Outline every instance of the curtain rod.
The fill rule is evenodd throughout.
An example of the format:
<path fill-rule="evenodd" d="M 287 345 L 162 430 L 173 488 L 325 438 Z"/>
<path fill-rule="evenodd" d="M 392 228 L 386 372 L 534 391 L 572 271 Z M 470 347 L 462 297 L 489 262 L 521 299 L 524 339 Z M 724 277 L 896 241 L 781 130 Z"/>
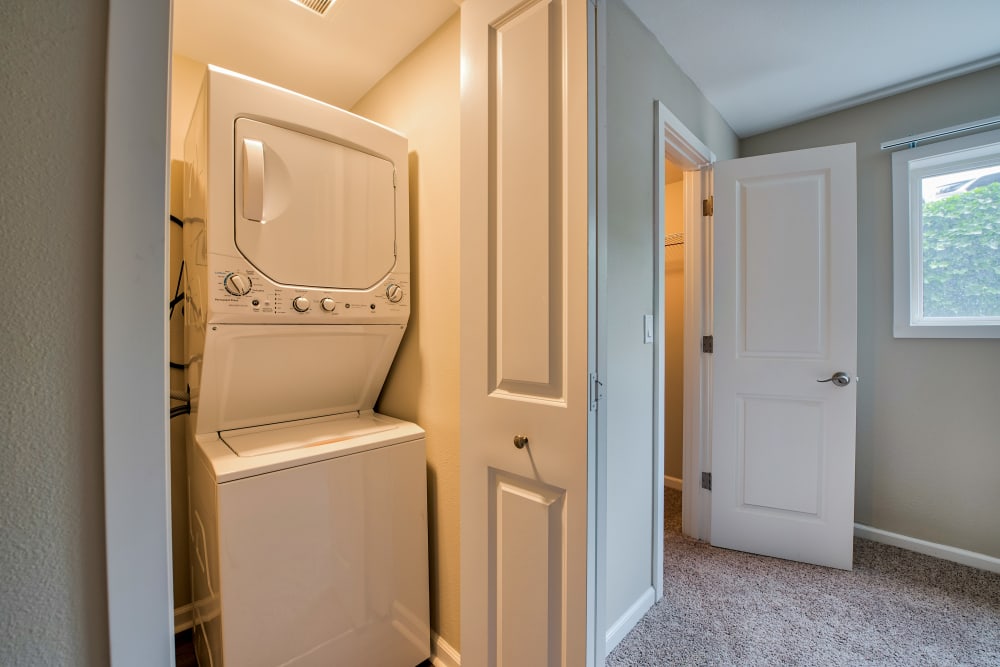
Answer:
<path fill-rule="evenodd" d="M 921 142 L 942 138 L 958 134 L 982 129 L 996 125 L 1000 125 L 1000 116 L 992 117 L 964 124 L 952 126 L 926 133 L 884 142 L 881 145 L 881 150 L 889 150 L 903 147 L 914 148 Z"/>

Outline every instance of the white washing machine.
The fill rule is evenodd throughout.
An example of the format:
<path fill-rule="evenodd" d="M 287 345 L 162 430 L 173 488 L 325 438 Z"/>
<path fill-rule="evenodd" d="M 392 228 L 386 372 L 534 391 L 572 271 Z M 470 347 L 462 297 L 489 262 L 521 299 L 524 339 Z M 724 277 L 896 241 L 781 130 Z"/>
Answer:
<path fill-rule="evenodd" d="M 208 68 L 185 143 L 185 332 L 192 409 L 188 437 L 189 494 L 196 649 L 201 666 L 413 666 L 429 657 L 427 514 L 424 432 L 417 426 L 372 411 L 405 329 L 410 309 L 406 139 L 393 131 L 334 107 L 215 67 Z"/>

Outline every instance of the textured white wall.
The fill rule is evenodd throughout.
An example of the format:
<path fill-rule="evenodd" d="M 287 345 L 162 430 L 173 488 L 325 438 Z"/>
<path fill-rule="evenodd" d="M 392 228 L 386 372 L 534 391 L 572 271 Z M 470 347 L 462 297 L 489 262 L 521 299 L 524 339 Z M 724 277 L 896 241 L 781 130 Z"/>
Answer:
<path fill-rule="evenodd" d="M 992 68 L 741 141 L 741 155 L 751 155 L 857 141 L 859 177 L 859 369 L 855 521 L 881 529 L 1000 558 L 1000 414 L 997 397 L 997 379 L 1000 375 L 1000 340 L 893 339 L 892 334 L 892 231 L 891 154 L 878 149 L 883 141 L 997 115 L 1000 68 Z"/>
<path fill-rule="evenodd" d="M 107 610 L 103 513 L 101 335 L 102 204 L 107 0 L 82 0 L 35 3 L 17 0 L 0 4 L 0 117 L 4 118 L 3 155 L 0 166 L 0 256 L 5 288 L 0 291 L 2 378 L 0 462 L 0 665 L 108 665 Z"/>
<path fill-rule="evenodd" d="M 653 312 L 653 259 L 656 240 L 653 227 L 653 101 L 659 99 L 721 159 L 736 157 L 737 138 L 692 82 L 679 69 L 656 40 L 621 0 L 609 0 L 607 12 L 608 92 L 607 131 L 608 189 L 607 308 L 601 319 L 608 323 L 607 388 L 608 503 L 607 512 L 607 622 L 610 627 L 652 584 L 652 559 L 651 528 L 655 493 L 652 468 L 653 458 L 653 346 L 642 344 L 642 314 Z"/>

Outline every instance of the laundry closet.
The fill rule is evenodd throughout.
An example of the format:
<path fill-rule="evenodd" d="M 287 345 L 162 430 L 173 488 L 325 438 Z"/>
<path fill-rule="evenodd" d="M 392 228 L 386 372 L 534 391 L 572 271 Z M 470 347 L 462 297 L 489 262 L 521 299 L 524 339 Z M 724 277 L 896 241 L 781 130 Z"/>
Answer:
<path fill-rule="evenodd" d="M 404 577 L 419 582 L 419 571 L 430 574 L 430 586 L 407 594 L 412 604 L 393 603 L 383 576 L 373 574 L 365 590 L 352 589 L 354 606 L 344 614 L 367 614 L 364 597 L 386 599 L 395 626 L 403 626 L 423 648 L 411 655 L 426 657 L 431 626 L 437 640 L 458 640 L 458 442 L 457 316 L 448 300 L 457 294 L 459 53 L 457 5 L 450 0 L 423 0 L 411 3 L 336 0 L 322 16 L 286 0 L 267 0 L 250 8 L 239 2 L 202 3 L 178 0 L 174 4 L 171 119 L 170 346 L 172 523 L 175 630 L 182 631 L 204 624 L 204 595 L 190 592 L 219 584 L 203 575 L 209 550 L 200 541 L 213 530 L 187 518 L 211 484 L 189 482 L 188 470 L 198 469 L 198 453 L 184 435 L 190 401 L 206 404 L 190 387 L 191 366 L 204 360 L 184 346 L 184 320 L 199 303 L 185 289 L 193 275 L 182 251 L 182 239 L 203 216 L 184 213 L 185 169 L 184 140 L 210 63 L 275 86 L 349 112 L 342 117 L 366 131 L 401 137 L 401 152 L 357 135 L 330 132 L 336 162 L 360 160 L 375 183 L 389 183 L 388 207 L 379 216 L 405 215 L 394 230 L 359 240 L 370 251 L 363 267 L 349 267 L 338 275 L 290 277 L 310 263 L 266 255 L 273 242 L 257 246 L 261 252 L 240 268 L 210 267 L 201 284 L 231 311 L 293 318 L 255 325 L 266 339 L 279 328 L 310 320 L 318 329 L 336 319 L 350 329 L 353 353 L 303 340 L 258 344 L 264 338 L 221 336 L 208 344 L 224 367 L 250 357 L 272 356 L 283 344 L 304 354 L 288 370 L 309 374 L 308 347 L 322 357 L 338 355 L 339 378 L 357 377 L 358 391 L 341 392 L 326 409 L 315 401 L 300 413 L 289 402 L 278 417 L 248 408 L 268 386 L 249 387 L 237 371 L 213 390 L 236 431 L 205 449 L 230 461 L 216 466 L 220 485 L 227 475 L 246 467 L 245 479 L 265 477 L 276 470 L 249 470 L 267 457 L 288 458 L 288 449 L 268 436 L 289 420 L 304 420 L 315 433 L 291 439 L 315 454 L 359 435 L 373 443 L 391 430 L 407 441 L 426 438 L 426 462 L 403 483 L 391 478 L 403 465 L 398 461 L 376 474 L 373 483 L 387 493 L 416 482 L 420 500 L 388 501 L 388 497 L 349 497 L 348 486 L 379 466 L 346 471 L 329 502 L 350 508 L 332 529 L 357 530 L 370 541 L 389 534 L 376 518 L 386 503 L 418 510 L 411 522 L 427 544 L 428 530 L 419 520 L 429 523 L 429 552 L 410 554 L 418 569 Z M 227 168 L 245 191 L 268 165 L 269 177 L 283 158 L 267 148 L 313 142 L 322 131 L 300 118 L 276 122 L 278 136 L 250 136 L 262 128 L 238 128 Z M 240 221 L 252 223 L 234 243 L 244 255 L 253 235 L 270 229 L 250 211 L 259 201 L 242 190 L 228 195 Z M 371 424 L 334 433 L 318 428 L 329 418 L 343 426 L 342 413 L 375 416 Z M 240 102 L 239 122 L 252 125 L 263 116 L 280 116 L 280 110 L 259 111 Z M 286 505 L 275 517 L 295 523 L 292 492 L 275 490 Z M 337 395 L 338 381 L 321 371 L 314 377 L 327 395 Z M 371 559 L 356 545 L 354 561 L 374 564 L 387 553 Z M 378 325 L 396 329 L 397 336 L 368 336 Z M 243 500 L 248 525 L 258 527 L 255 510 Z M 302 384 L 291 380 L 275 399 L 295 393 Z M 385 563 L 386 572 L 409 572 L 408 566 Z M 346 227 L 330 243 L 351 243 Z M 300 251 L 320 259 L 325 252 L 306 246 Z M 284 601 L 272 597 L 273 613 L 280 615 Z M 387 452 L 393 448 L 380 441 L 371 451 Z M 213 433 L 225 432 L 223 422 L 208 425 Z M 245 451 L 234 436 L 250 435 Z M 288 364 L 272 362 L 272 371 L 282 372 Z M 287 536 L 275 538 L 276 546 L 288 546 Z M 251 36 L 270 33 L 266 45 Z M 301 390 L 299 397 L 309 404 L 311 392 Z M 266 535 L 254 548 L 268 550 Z M 392 202 L 394 186 L 404 199 Z"/>

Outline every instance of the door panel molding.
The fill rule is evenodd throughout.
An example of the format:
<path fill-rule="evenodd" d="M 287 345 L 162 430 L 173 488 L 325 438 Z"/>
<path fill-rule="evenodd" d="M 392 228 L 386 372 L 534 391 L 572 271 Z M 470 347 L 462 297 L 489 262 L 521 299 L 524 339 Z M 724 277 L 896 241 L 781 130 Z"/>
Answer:
<path fill-rule="evenodd" d="M 491 468 L 489 486 L 491 490 L 489 513 L 491 598 L 490 653 L 496 665 L 564 665 L 565 651 L 563 632 L 567 600 L 564 575 L 567 555 L 566 530 L 566 491 L 528 478 Z"/>
<path fill-rule="evenodd" d="M 566 355 L 565 322 L 566 284 L 562 261 L 565 250 L 567 187 L 563 146 L 567 108 L 565 75 L 568 55 L 564 44 L 563 0 L 537 0 L 520 7 L 491 25 L 489 86 L 490 114 L 489 159 L 490 163 L 489 224 L 490 385 L 497 397 L 564 401 Z"/>
<path fill-rule="evenodd" d="M 830 211 L 828 206 L 814 206 L 817 201 L 829 202 L 829 169 L 787 176 L 779 175 L 739 180 L 733 233 L 738 237 L 739 287 L 737 292 L 740 336 L 738 351 L 740 357 L 806 358 L 821 359 L 828 355 L 826 339 L 829 277 L 828 255 L 819 253 L 819 261 L 810 265 L 817 255 L 785 253 L 776 250 L 786 243 L 804 247 L 827 247 L 830 237 Z M 778 215 L 758 215 L 754 213 L 778 211 Z M 806 318 L 802 314 L 811 310 L 814 316 Z M 767 307 L 773 303 L 781 308 Z"/>

